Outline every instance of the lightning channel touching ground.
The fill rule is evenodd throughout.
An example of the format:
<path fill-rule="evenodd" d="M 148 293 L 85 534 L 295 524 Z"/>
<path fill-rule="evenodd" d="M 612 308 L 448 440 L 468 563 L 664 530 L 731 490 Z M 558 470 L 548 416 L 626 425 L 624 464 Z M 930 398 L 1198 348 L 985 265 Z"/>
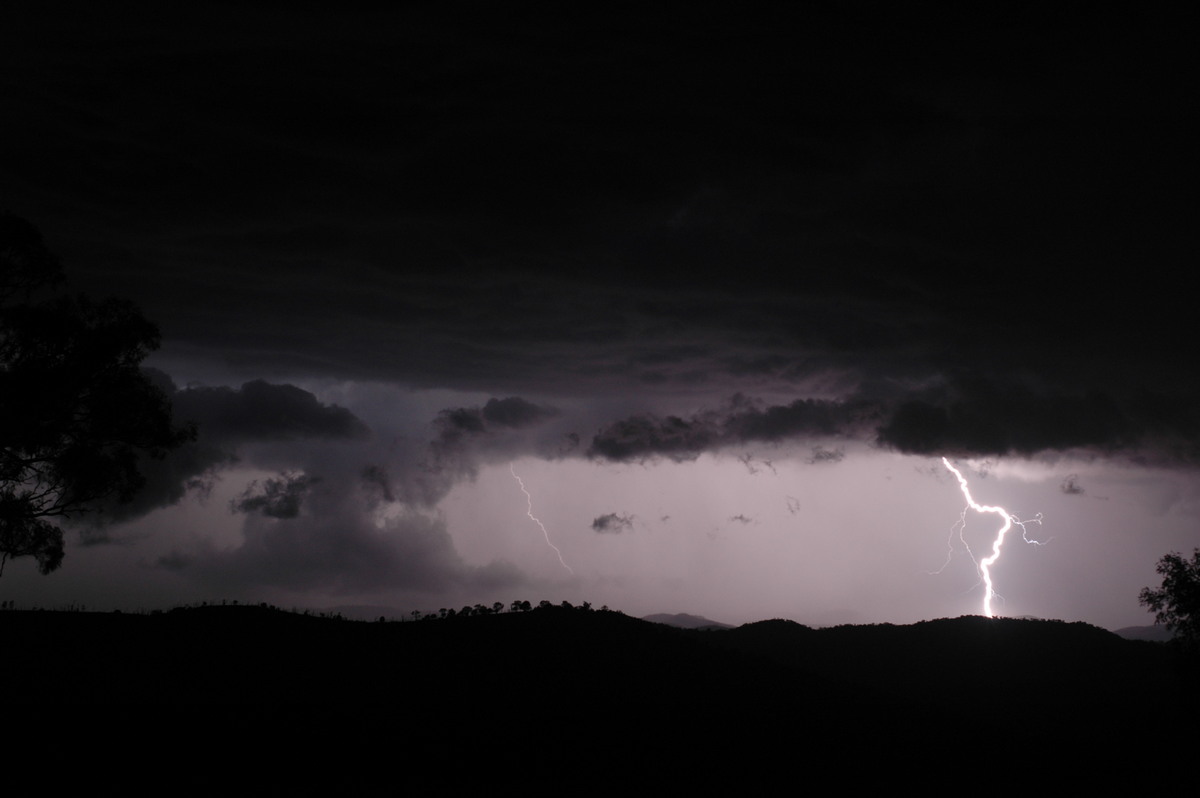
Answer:
<path fill-rule="evenodd" d="M 570 573 L 574 575 L 573 570 L 566 564 L 561 552 L 551 541 L 549 537 L 548 532 L 542 522 L 532 514 L 532 499 L 531 495 L 525 486 L 522 479 L 516 473 L 511 463 L 510 466 L 510 472 L 519 484 L 520 488 L 527 498 L 527 516 L 536 523 L 543 533 L 548 546 L 554 550 L 562 566 Z"/>
<path fill-rule="evenodd" d="M 945 467 L 956 476 L 967 503 L 958 521 L 952 529 L 949 544 L 951 550 L 947 558 L 947 565 L 953 552 L 953 538 L 956 532 L 964 547 L 975 563 L 985 587 L 983 610 L 985 617 L 994 617 L 991 604 L 993 597 L 997 596 L 994 590 L 990 567 L 998 560 L 1006 534 L 1015 525 L 1021 528 L 1024 541 L 1036 545 L 1043 545 L 1045 541 L 1032 540 L 1028 537 L 1026 524 L 1031 523 L 1041 524 L 1041 514 L 1027 521 L 1023 521 L 1000 506 L 979 505 L 971 496 L 967 481 L 960 471 L 953 466 L 946 457 L 942 457 Z M 977 560 L 967 544 L 963 534 L 965 526 L 967 508 L 980 513 L 992 513 L 1001 516 L 1004 522 L 993 541 L 991 555 L 982 559 Z M 944 564 L 937 573 L 946 568 Z"/>

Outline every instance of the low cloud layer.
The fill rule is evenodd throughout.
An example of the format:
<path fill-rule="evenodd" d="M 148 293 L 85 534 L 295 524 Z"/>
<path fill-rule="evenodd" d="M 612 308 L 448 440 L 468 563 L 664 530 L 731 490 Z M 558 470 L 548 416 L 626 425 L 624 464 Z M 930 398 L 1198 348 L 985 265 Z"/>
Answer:
<path fill-rule="evenodd" d="M 421 466 L 429 481 L 432 489 L 442 494 L 458 481 L 473 478 L 482 459 L 508 459 L 530 453 L 554 455 L 547 443 L 530 431 L 561 414 L 556 408 L 537 405 L 520 397 L 490 398 L 482 407 L 459 407 L 443 409 L 432 422 L 434 436 L 428 446 L 428 453 Z M 562 441 L 571 446 L 576 445 L 564 437 Z"/>
<path fill-rule="evenodd" d="M 559 413 L 518 397 L 492 398 L 480 406 L 443 408 L 424 427 L 426 438 L 370 437 L 365 424 L 345 408 L 320 403 L 313 395 L 294 387 L 251 383 L 239 390 L 211 389 L 181 393 L 190 412 L 201 408 L 200 442 L 211 438 L 229 448 L 228 465 L 244 461 L 283 469 L 275 476 L 252 480 L 230 502 L 230 508 L 240 519 L 243 543 L 230 550 L 202 545 L 177 549 L 158 560 L 159 566 L 206 584 L 250 585 L 339 594 L 377 590 L 398 590 L 435 592 L 508 589 L 525 580 L 517 568 L 500 560 L 480 567 L 464 564 L 435 506 L 457 482 L 471 478 L 483 459 L 522 454 L 539 444 L 525 434 Z M 320 441 L 341 442 L 335 449 Z"/>
<path fill-rule="evenodd" d="M 908 454 L 948 456 L 1032 456 L 1055 452 L 1080 451 L 1132 460 L 1194 465 L 1200 462 L 1200 414 L 1194 405 L 1140 393 L 1077 392 L 1048 388 L 1036 389 L 1020 382 L 972 377 L 944 381 L 936 387 L 889 391 L 882 399 L 859 391 L 842 400 L 801 399 L 784 405 L 766 405 L 737 394 L 722 407 L 685 416 L 634 415 L 608 425 L 594 436 L 586 454 L 593 458 L 624 462 L 664 457 L 679 461 L 692 460 L 704 453 L 750 444 L 829 439 L 856 440 Z M 819 444 L 813 447 L 809 463 L 837 462 L 845 453 L 835 445 Z"/>
<path fill-rule="evenodd" d="M 364 441 L 369 435 L 368 427 L 348 409 L 320 403 L 313 394 L 293 385 L 268 383 L 260 380 L 249 382 L 240 387 L 197 387 L 178 389 L 170 377 L 158 370 L 150 369 L 147 373 L 170 400 L 175 424 L 195 424 L 197 437 L 159 460 L 144 459 L 140 466 L 147 483 L 131 502 L 106 504 L 95 520 L 102 522 L 124 521 L 139 517 L 155 509 L 176 504 L 190 492 L 202 494 L 209 492 L 222 471 L 238 463 L 246 446 L 258 444 L 283 445 L 305 441 Z"/>
<path fill-rule="evenodd" d="M 261 379 L 243 384 L 240 388 L 220 387 L 197 387 L 174 391 L 171 396 L 175 416 L 178 420 L 195 423 L 206 439 L 217 442 L 280 441 L 303 439 L 364 439 L 370 434 L 365 424 L 346 408 L 320 403 L 313 394 L 294 385 L 269 383 Z"/>
<path fill-rule="evenodd" d="M 591 527 L 593 531 L 601 533 L 620 533 L 632 529 L 633 525 L 633 518 L 631 515 L 614 513 L 608 513 L 597 517 L 592 522 Z"/>

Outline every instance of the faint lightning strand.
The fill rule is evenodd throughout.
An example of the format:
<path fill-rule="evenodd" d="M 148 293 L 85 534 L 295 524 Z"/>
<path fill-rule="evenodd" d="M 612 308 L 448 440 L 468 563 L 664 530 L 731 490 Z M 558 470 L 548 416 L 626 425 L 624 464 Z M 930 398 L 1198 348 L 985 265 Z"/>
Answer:
<path fill-rule="evenodd" d="M 940 575 L 949 565 L 953 558 L 955 551 L 954 538 L 957 537 L 975 565 L 978 571 L 978 562 L 965 538 L 964 534 L 966 523 L 966 513 L 969 507 L 961 512 L 959 518 L 951 528 L 947 541 L 947 556 L 944 564 L 935 571 L 926 571 L 931 575 Z"/>
<path fill-rule="evenodd" d="M 1027 534 L 1026 523 L 1041 523 L 1042 519 L 1040 512 L 1034 519 L 1024 522 L 1001 507 L 980 505 L 971 496 L 967 481 L 960 471 L 953 466 L 946 457 L 942 457 L 943 463 L 956 477 L 969 508 L 981 513 L 992 513 L 1001 516 L 1004 520 L 1003 526 L 997 533 L 992 545 L 992 554 L 978 561 L 966 543 L 963 533 L 965 527 L 966 509 L 964 509 L 959 521 L 952 529 L 950 544 L 952 550 L 952 541 L 956 531 L 965 548 L 975 563 L 985 586 L 983 613 L 989 618 L 994 616 L 991 606 L 992 598 L 997 595 L 994 590 L 990 568 L 999 558 L 1005 536 L 1014 524 L 1021 527 L 1023 541 L 1037 545 L 1044 545 L 1044 542 L 1030 539 Z M 945 563 L 938 572 L 945 568 Z"/>
<path fill-rule="evenodd" d="M 548 532 L 542 522 L 532 514 L 532 498 L 530 493 L 525 487 L 522 479 L 516 473 L 511 463 L 510 466 L 510 472 L 519 484 L 520 488 L 527 498 L 527 516 L 536 523 L 543 533 L 548 546 L 554 550 L 562 566 L 570 573 L 574 575 L 573 570 L 566 564 L 561 552 L 551 541 L 549 537 Z"/>

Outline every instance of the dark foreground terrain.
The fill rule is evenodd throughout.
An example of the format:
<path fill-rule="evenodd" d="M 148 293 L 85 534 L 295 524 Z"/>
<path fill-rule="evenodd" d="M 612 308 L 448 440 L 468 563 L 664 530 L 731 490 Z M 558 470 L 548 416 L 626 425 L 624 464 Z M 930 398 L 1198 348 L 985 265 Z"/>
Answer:
<path fill-rule="evenodd" d="M 1134 777 L 1152 786 L 1162 768 L 1193 761 L 1198 741 L 1195 666 L 1166 645 L 1126 640 L 1086 624 L 968 617 L 901 626 L 859 626 L 814 630 L 787 621 L 766 621 L 726 630 L 684 630 L 610 613 L 553 607 L 526 612 L 401 623 L 365 623 L 304 616 L 261 607 L 206 607 L 146 615 L 11 611 L 0 613 L 0 678 L 6 695 L 3 747 L 9 768 L 45 774 L 49 784 L 74 779 L 170 794 L 204 791 L 207 783 L 256 794 L 337 790 L 339 795 L 502 787 L 554 794 L 679 791 L 719 784 L 777 789 L 783 778 L 799 787 L 828 782 L 955 786 Z"/>

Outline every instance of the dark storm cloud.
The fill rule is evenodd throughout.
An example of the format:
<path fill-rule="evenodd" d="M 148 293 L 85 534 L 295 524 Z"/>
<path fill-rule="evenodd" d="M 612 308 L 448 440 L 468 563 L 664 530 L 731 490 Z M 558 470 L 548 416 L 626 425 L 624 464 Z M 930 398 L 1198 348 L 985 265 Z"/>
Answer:
<path fill-rule="evenodd" d="M 558 415 L 559 411 L 555 408 L 539 406 L 519 397 L 510 397 L 503 399 L 490 398 L 482 408 L 470 407 L 449 408 L 441 411 L 432 424 L 438 432 L 437 445 L 447 448 L 455 448 L 486 436 L 494 441 L 505 432 L 534 426 Z"/>
<path fill-rule="evenodd" d="M 395 502 L 396 498 L 391 486 L 391 481 L 387 469 L 378 465 L 367 465 L 362 472 L 363 485 L 373 487 L 378 493 L 378 499 L 390 503 Z"/>
<path fill-rule="evenodd" d="M 243 384 L 240 389 L 227 387 L 194 387 L 176 392 L 172 398 L 176 419 L 195 423 L 206 439 L 232 442 L 249 441 L 284 441 L 304 438 L 363 439 L 369 434 L 367 427 L 350 411 L 337 405 L 322 405 L 313 394 L 293 385 L 267 383 L 261 379 Z"/>
<path fill-rule="evenodd" d="M 222 471 L 238 463 L 238 457 L 233 451 L 198 441 L 183 445 L 160 460 L 142 460 L 140 469 L 146 481 L 130 502 L 106 504 L 91 521 L 102 524 L 135 519 L 159 508 L 176 504 L 191 493 L 204 500 L 210 494 Z"/>
<path fill-rule="evenodd" d="M 1189 48 L 1165 46 L 1173 32 L 1157 13 L 1079 18 L 1063 10 L 1039 16 L 1035 35 L 1022 14 L 864 11 L 848 4 L 761 9 L 753 15 L 639 9 L 634 16 L 599 8 L 533 20 L 497 11 L 465 15 L 438 9 L 390 9 L 359 17 L 295 8 L 284 27 L 268 9 L 242 9 L 235 19 L 183 9 L 151 15 L 55 12 L 32 3 L 6 27 L 6 104 L 6 187 L 18 209 L 71 240 L 73 268 L 141 302 L 173 341 L 245 366 L 256 374 L 310 372 L 489 390 L 531 390 L 565 382 L 590 388 L 802 379 L 825 365 L 920 370 L 961 364 L 983 354 L 998 365 L 1048 368 L 1039 347 L 1087 327 L 1126 356 L 1180 326 L 1171 310 L 1147 311 L 1158 290 L 1134 278 L 1119 293 L 1086 276 L 1134 262 L 1165 276 L 1195 253 L 1183 223 L 1196 171 L 1181 120 L 1195 113 L 1194 94 L 1179 80 Z M 1096 321 L 1127 318 L 1132 339 Z"/>
<path fill-rule="evenodd" d="M 25 4 L 0 31 L 0 84 L 11 123 L 0 130 L 6 204 L 39 223 L 80 287 L 130 296 L 164 326 L 164 362 L 282 380 L 331 377 L 394 381 L 409 386 L 564 396 L 697 397 L 688 408 L 740 390 L 775 397 L 770 404 L 704 414 L 637 411 L 602 423 L 588 454 L 618 461 L 660 456 L 683 460 L 738 443 L 844 436 L 914 453 L 1025 454 L 1076 447 L 1111 453 L 1146 448 L 1177 461 L 1200 461 L 1197 370 L 1180 366 L 1177 342 L 1191 340 L 1191 296 L 1172 287 L 1198 259 L 1191 223 L 1199 170 L 1192 139 L 1197 110 L 1188 25 L 1152 12 L 1045 10 L 1033 26 L 1023 11 L 890 10 L 853 4 L 785 4 L 732 17 L 715 7 L 618 13 L 606 7 L 531 19 L 500 9 L 464 15 L 437 7 L 393 8 L 362 17 L 295 8 L 283 27 L 272 9 L 240 9 L 236 18 L 184 8 L 159 13 L 57 12 L 52 4 Z M 428 502 L 472 469 L 477 453 L 521 450 L 500 432 L 528 430 L 535 410 L 510 399 L 445 415 L 422 488 Z M 355 424 L 333 410 L 275 423 L 266 411 L 288 393 L 277 389 L 252 408 L 245 388 L 190 398 L 214 435 L 345 438 Z M 859 386 L 870 378 L 926 385 L 973 369 L 991 385 L 878 397 Z M 228 448 L 194 453 L 181 473 L 202 475 Z M 395 484 L 416 471 L 393 467 Z"/>
<path fill-rule="evenodd" d="M 504 399 L 490 398 L 481 411 L 481 415 L 485 422 L 492 425 L 513 428 L 519 428 L 538 423 L 550 417 L 557 415 L 558 411 L 553 408 L 541 407 L 519 397 L 509 397 Z"/>
<path fill-rule="evenodd" d="M 592 522 L 591 527 L 595 532 L 604 533 L 619 533 L 631 529 L 633 525 L 633 516 L 624 514 L 612 513 L 608 513 L 597 517 Z"/>
<path fill-rule="evenodd" d="M 831 435 L 840 433 L 860 408 L 851 404 L 800 399 L 786 406 L 774 406 L 762 409 L 737 403 L 726 424 L 727 433 L 741 440 L 775 441 L 799 436 Z"/>
<path fill-rule="evenodd" d="M 322 493 L 338 490 L 359 495 L 372 506 L 400 506 L 410 509 L 431 509 L 461 480 L 471 479 L 485 460 L 510 458 L 532 453 L 564 457 L 561 433 L 540 434 L 536 429 L 560 411 L 516 397 L 490 399 L 481 406 L 444 408 L 423 428 L 419 425 L 412 430 L 423 434 L 361 438 L 358 432 L 366 428 L 355 416 L 348 422 L 341 407 L 321 405 L 309 414 L 314 423 L 298 426 L 310 432 L 348 433 L 349 438 L 333 438 L 340 446 L 328 446 L 326 437 L 283 438 L 273 435 L 236 442 L 221 441 L 256 467 L 284 471 L 279 477 L 249 484 L 231 505 L 239 512 L 256 512 L 279 518 L 295 518 L 319 482 Z M 231 395 L 226 391 L 206 391 L 204 395 L 226 403 Z M 267 428 L 292 429 L 296 425 L 281 417 Z M 218 427 L 218 440 L 231 429 L 245 426 L 240 423 Z M 314 410 L 311 394 L 304 401 L 290 403 Z M 578 445 L 567 442 L 566 451 Z"/>
<path fill-rule="evenodd" d="M 958 380 L 924 396 L 901 402 L 887 422 L 878 428 L 878 443 L 912 454 L 1031 455 L 1050 450 L 1087 449 L 1111 452 L 1134 450 L 1141 442 L 1145 424 L 1133 414 L 1133 408 L 1117 402 L 1116 397 L 1096 391 L 1077 394 L 1040 390 L 1014 382 L 998 382 L 994 379 L 972 378 Z"/>
<path fill-rule="evenodd" d="M 429 480 L 440 483 L 443 491 L 460 479 L 474 477 L 481 458 L 510 458 L 531 452 L 553 457 L 556 451 L 569 451 L 577 445 L 577 441 L 555 439 L 553 443 L 555 450 L 548 450 L 549 443 L 535 435 L 531 436 L 528 431 L 559 415 L 557 408 L 540 406 L 519 397 L 510 397 L 502 399 L 491 398 L 481 407 L 446 408 L 431 422 L 436 434 L 428 447 L 428 454 L 421 466 Z"/>
<path fill-rule="evenodd" d="M 637 460 L 655 456 L 665 456 L 679 461 L 694 459 L 718 443 L 717 433 L 705 419 L 684 419 L 673 415 L 662 419 L 650 416 L 635 416 L 614 423 L 595 436 L 588 451 L 588 456 L 620 461 Z"/>
<path fill-rule="evenodd" d="M 285 473 L 276 478 L 264 479 L 261 484 L 256 480 L 249 485 L 242 494 L 230 502 L 231 511 L 241 513 L 260 513 L 267 517 L 279 519 L 290 519 L 299 516 L 302 503 L 306 494 L 321 479 L 304 474 L 289 474 Z"/>
<path fill-rule="evenodd" d="M 689 417 L 632 416 L 606 426 L 593 438 L 588 457 L 618 461 L 634 461 L 661 456 L 680 461 L 751 442 L 775 443 L 826 438 L 858 440 L 910 454 L 931 455 L 1030 455 L 1077 450 L 1134 460 L 1200 464 L 1200 414 L 1194 406 L 1147 396 L 1144 392 L 1120 397 L 1115 393 L 1067 391 L 1055 386 L 969 375 L 940 381 L 935 387 L 852 393 L 846 400 L 801 399 L 785 405 L 767 406 L 738 394 L 719 409 L 699 412 Z M 844 448 L 818 445 L 812 447 L 809 464 L 838 462 L 845 456 Z"/>
<path fill-rule="evenodd" d="M 490 398 L 482 408 L 452 408 L 441 411 L 434 424 L 444 439 L 458 438 L 532 426 L 559 415 L 559 411 L 551 407 L 539 406 L 519 397 L 510 397 L 503 399 Z"/>
<path fill-rule="evenodd" d="M 703 453 L 749 442 L 777 443 L 793 439 L 856 434 L 867 428 L 868 421 L 877 415 L 879 409 L 861 400 L 839 401 L 800 399 L 786 405 L 768 406 L 739 394 L 734 396 L 723 408 L 698 413 L 688 418 L 677 417 L 634 416 L 614 423 L 595 435 L 588 451 L 589 457 L 621 461 L 639 460 L 651 457 L 663 456 L 679 461 L 693 459 Z"/>
<path fill-rule="evenodd" d="M 147 369 L 147 374 L 171 399 L 175 423 L 195 424 L 197 437 L 158 460 L 144 459 L 140 468 L 147 482 L 129 503 L 107 505 L 95 520 L 106 522 L 130 520 L 158 508 L 176 504 L 191 491 L 203 495 L 211 490 L 221 471 L 239 462 L 239 452 L 249 445 L 294 443 L 309 440 L 365 440 L 369 433 L 365 424 L 346 408 L 320 403 L 313 394 L 295 386 L 271 384 L 260 380 L 246 383 L 239 389 L 227 387 L 196 387 L 179 390 L 167 375 L 156 369 Z"/>
<path fill-rule="evenodd" d="M 1061 492 L 1067 495 L 1080 495 L 1084 493 L 1084 489 L 1079 483 L 1077 475 L 1072 474 L 1065 477 L 1060 486 Z"/>

